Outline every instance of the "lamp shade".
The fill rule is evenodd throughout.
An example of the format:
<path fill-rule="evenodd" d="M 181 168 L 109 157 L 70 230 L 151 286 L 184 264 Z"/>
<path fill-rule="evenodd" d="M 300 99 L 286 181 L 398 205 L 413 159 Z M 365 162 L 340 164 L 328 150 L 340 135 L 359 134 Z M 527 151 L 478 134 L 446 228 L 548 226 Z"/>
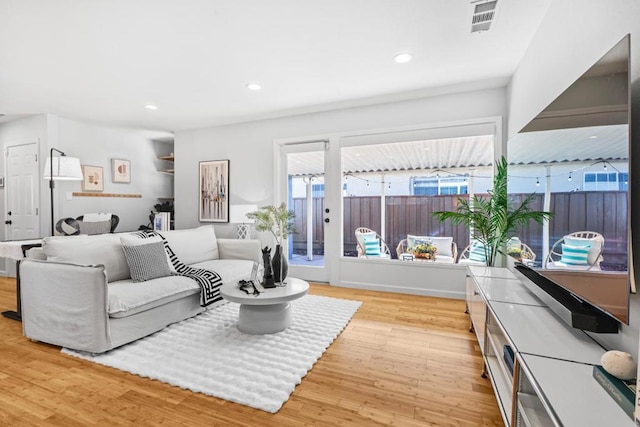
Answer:
<path fill-rule="evenodd" d="M 58 156 L 51 158 L 47 158 L 44 171 L 43 178 L 47 180 L 82 180 L 83 176 L 79 158 L 64 156 Z M 51 160 L 53 160 L 53 175 L 51 172 Z"/>
<path fill-rule="evenodd" d="M 231 223 L 244 224 L 248 224 L 256 222 L 254 219 L 247 218 L 247 213 L 258 211 L 258 205 L 242 204 L 244 205 L 230 205 L 230 213 L 229 222 Z"/>

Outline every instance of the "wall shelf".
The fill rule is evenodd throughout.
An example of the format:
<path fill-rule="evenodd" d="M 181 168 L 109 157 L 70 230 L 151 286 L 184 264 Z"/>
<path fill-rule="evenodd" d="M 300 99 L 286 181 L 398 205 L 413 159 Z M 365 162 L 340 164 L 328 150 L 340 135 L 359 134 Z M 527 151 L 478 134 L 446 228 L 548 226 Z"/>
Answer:
<path fill-rule="evenodd" d="M 123 198 L 142 198 L 142 194 L 136 194 L 130 193 L 126 194 L 120 193 L 106 193 L 84 192 L 74 192 L 71 194 L 75 197 L 100 197 Z"/>
<path fill-rule="evenodd" d="M 175 157 L 172 155 L 168 155 L 170 156 L 159 156 L 158 159 L 160 160 L 169 161 L 173 162 Z"/>

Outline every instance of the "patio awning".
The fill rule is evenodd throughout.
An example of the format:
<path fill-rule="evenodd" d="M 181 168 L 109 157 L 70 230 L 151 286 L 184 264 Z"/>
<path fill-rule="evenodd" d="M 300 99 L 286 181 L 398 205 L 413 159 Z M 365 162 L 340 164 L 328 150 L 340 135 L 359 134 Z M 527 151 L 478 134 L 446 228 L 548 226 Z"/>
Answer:
<path fill-rule="evenodd" d="M 494 156 L 494 135 L 482 135 L 457 138 L 448 138 L 346 147 L 342 149 L 342 173 L 366 173 L 381 172 L 467 169 L 492 165 Z M 599 126 L 520 133 L 509 141 L 507 145 L 509 163 L 513 165 L 522 164 L 546 164 L 606 160 L 611 161 L 628 159 L 629 147 L 628 125 L 613 125 L 611 126 Z M 320 176 L 324 174 L 324 151 L 289 154 L 288 173 L 293 176 Z"/>

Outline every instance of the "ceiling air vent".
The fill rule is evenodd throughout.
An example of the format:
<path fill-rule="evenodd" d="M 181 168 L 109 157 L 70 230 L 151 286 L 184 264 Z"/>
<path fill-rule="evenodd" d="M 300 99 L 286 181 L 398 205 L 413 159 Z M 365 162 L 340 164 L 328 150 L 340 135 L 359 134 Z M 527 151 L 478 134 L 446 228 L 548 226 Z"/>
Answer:
<path fill-rule="evenodd" d="M 471 33 L 477 32 L 486 31 L 490 29 L 492 23 L 494 18 L 497 4 L 497 0 L 491 1 L 486 1 L 479 3 L 472 4 L 474 9 L 473 11 L 472 18 Z"/>

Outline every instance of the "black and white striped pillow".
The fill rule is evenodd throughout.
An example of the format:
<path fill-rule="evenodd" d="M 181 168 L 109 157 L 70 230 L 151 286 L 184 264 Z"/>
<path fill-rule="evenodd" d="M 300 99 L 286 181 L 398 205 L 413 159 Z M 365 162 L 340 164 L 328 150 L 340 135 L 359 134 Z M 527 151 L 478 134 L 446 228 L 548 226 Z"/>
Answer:
<path fill-rule="evenodd" d="M 172 273 L 169 267 L 163 243 L 161 239 L 138 239 L 134 242 L 130 239 L 121 239 L 123 249 L 127 263 L 129 267 L 131 277 L 134 282 L 142 282 L 161 277 L 169 276 Z"/>

